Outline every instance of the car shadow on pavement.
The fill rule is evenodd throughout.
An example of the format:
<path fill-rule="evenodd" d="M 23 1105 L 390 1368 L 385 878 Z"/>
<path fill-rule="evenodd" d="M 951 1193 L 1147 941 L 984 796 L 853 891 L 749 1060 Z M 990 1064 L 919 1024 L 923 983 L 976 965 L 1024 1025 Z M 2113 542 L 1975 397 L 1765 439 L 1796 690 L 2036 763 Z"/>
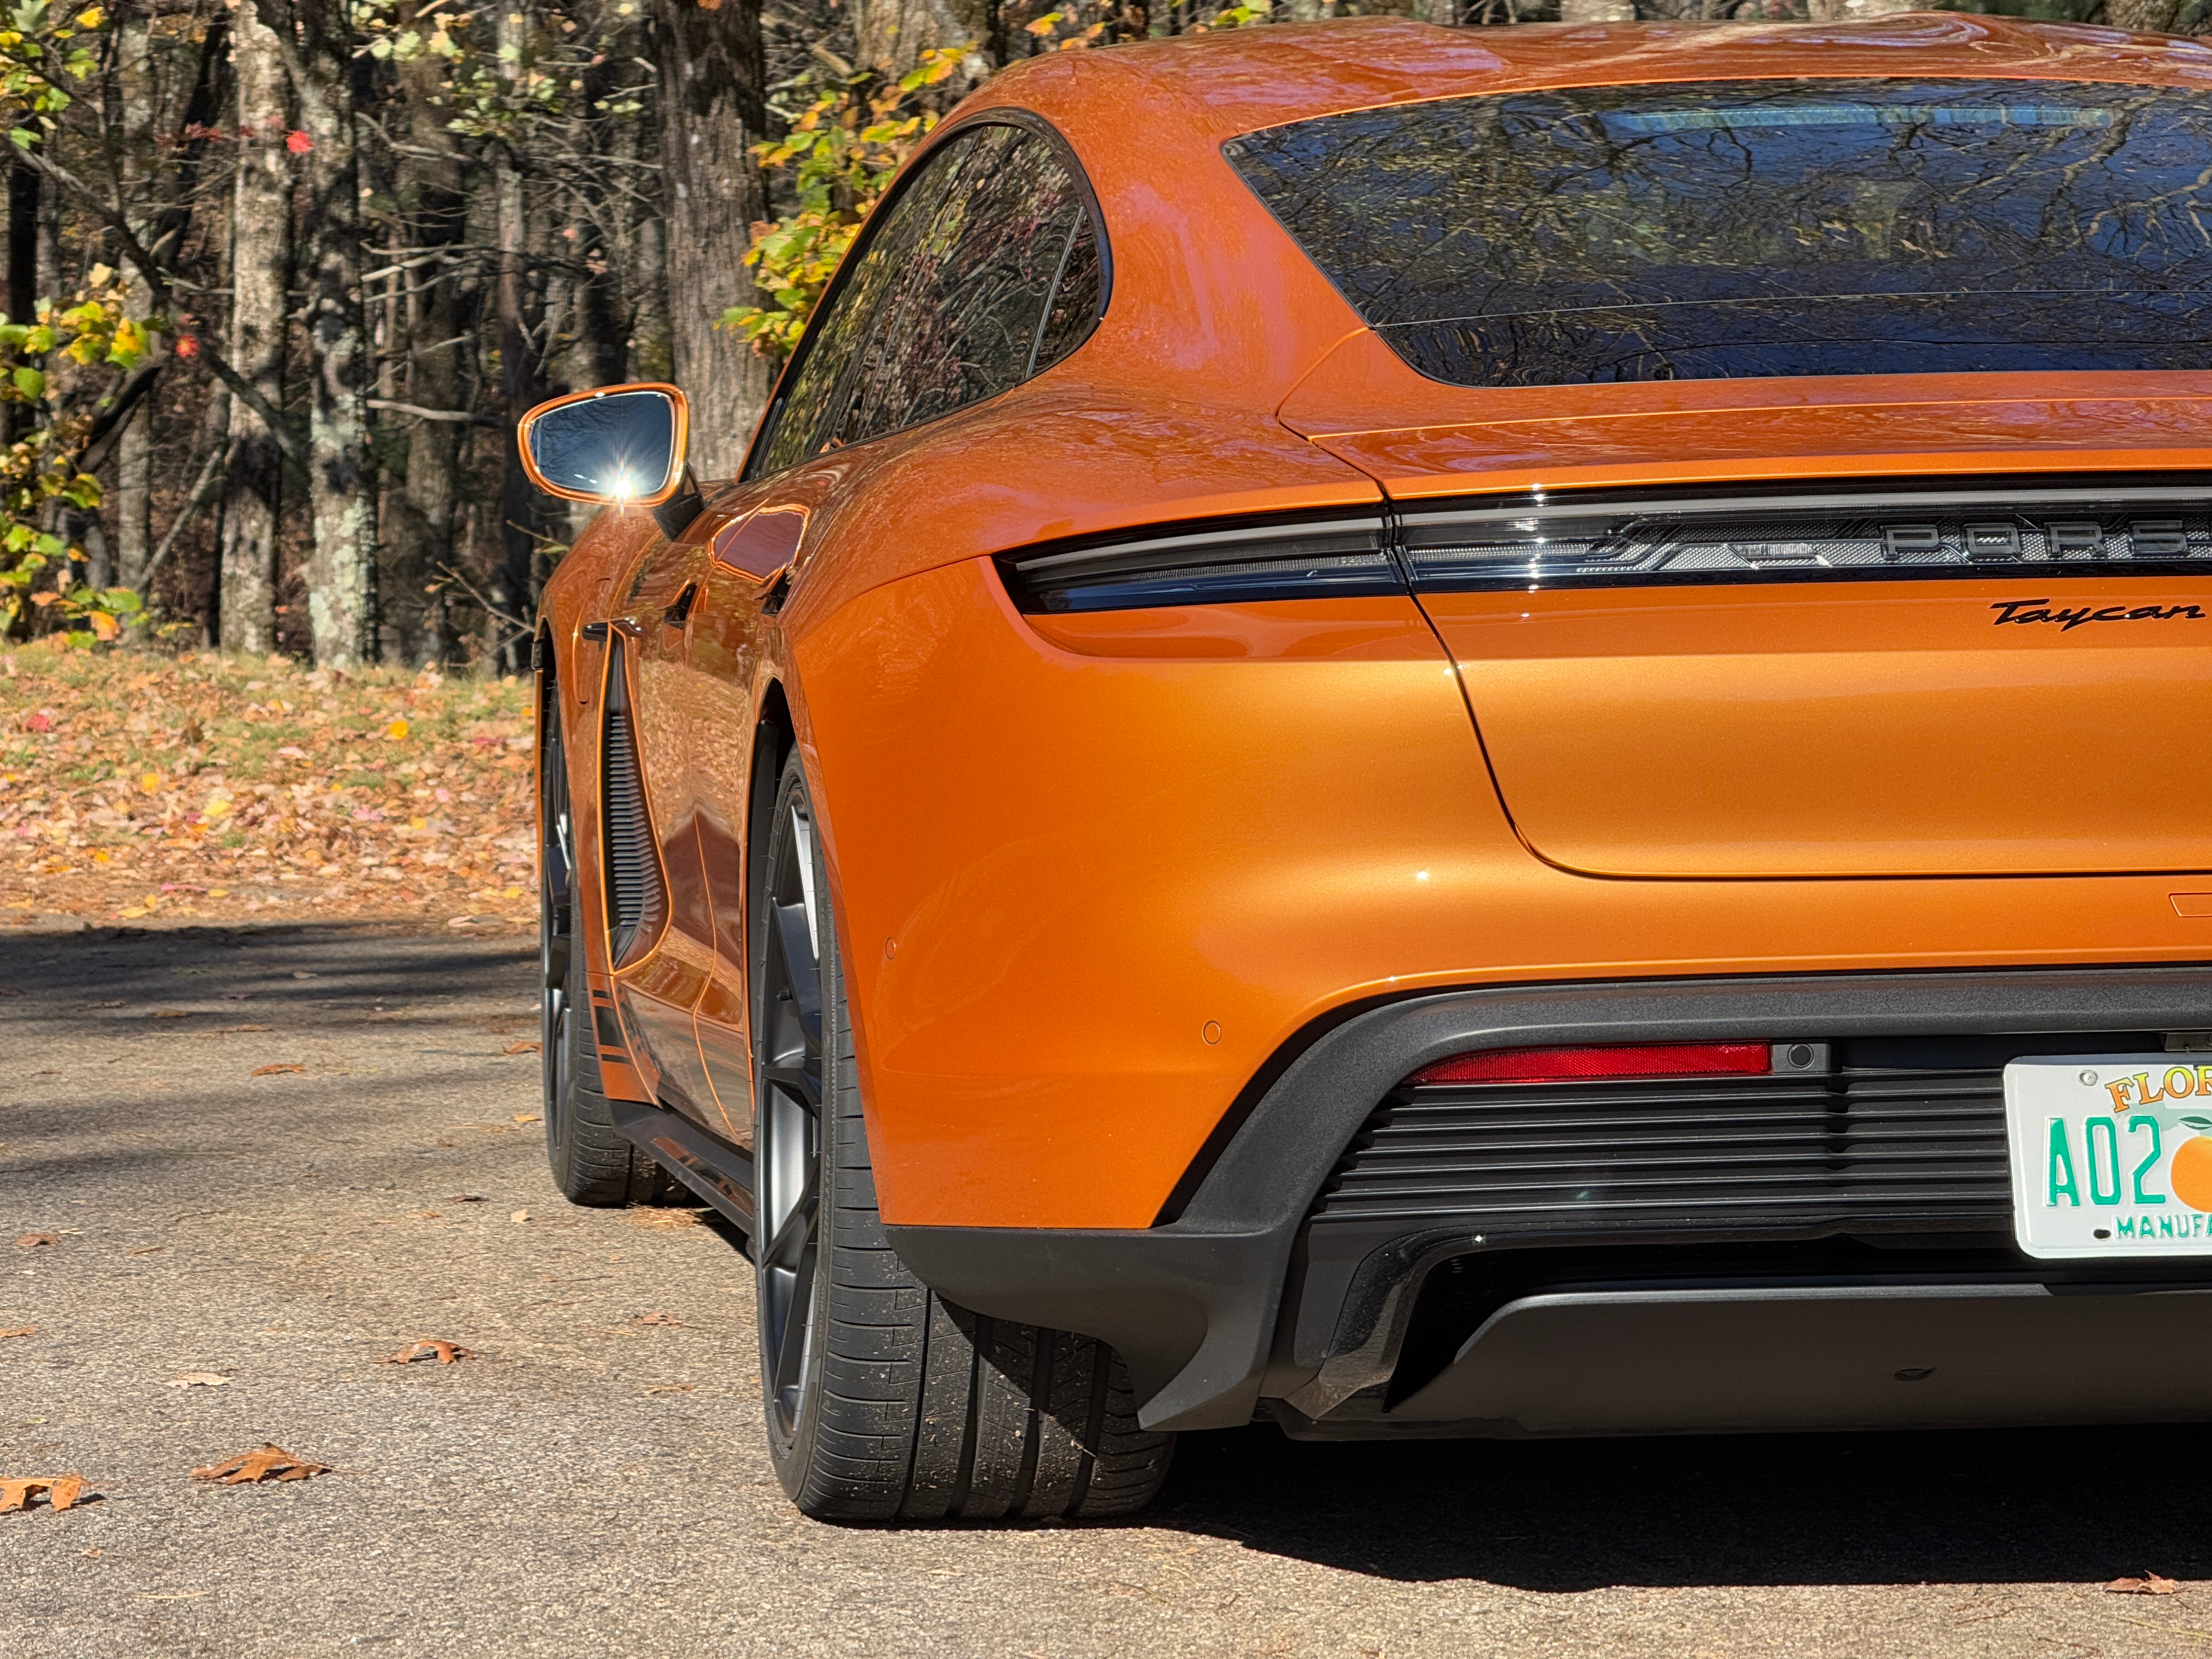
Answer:
<path fill-rule="evenodd" d="M 1250 1549 L 1409 1583 L 1469 1578 L 1535 1591 L 1577 1592 L 1602 1587 L 2105 1581 L 2150 1571 L 2177 1579 L 2212 1578 L 2212 1528 L 2174 1475 L 2212 1455 L 2212 1429 L 2202 1425 L 1805 1436 L 1759 1436 L 1531 1442 L 1291 1443 L 1268 1425 L 1182 1437 L 1168 1487 L 1146 1518 L 1150 1523 L 1234 1538 Z"/>

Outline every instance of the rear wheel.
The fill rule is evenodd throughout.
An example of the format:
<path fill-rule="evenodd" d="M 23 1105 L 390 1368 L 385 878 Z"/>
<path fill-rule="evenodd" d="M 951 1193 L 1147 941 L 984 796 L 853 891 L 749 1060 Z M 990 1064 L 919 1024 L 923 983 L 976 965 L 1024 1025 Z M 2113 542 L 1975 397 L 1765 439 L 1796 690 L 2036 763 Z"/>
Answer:
<path fill-rule="evenodd" d="M 573 1203 L 595 1206 L 690 1200 L 683 1188 L 616 1129 L 603 1086 L 578 920 L 574 834 L 561 708 L 555 676 L 547 672 L 541 690 L 540 981 L 543 1109 L 550 1163 L 556 1188 Z"/>
<path fill-rule="evenodd" d="M 804 776 L 794 757 L 781 774 L 769 842 L 756 863 L 751 957 L 756 1060 L 757 1273 L 765 1407 L 771 1456 L 782 1485 L 806 1514 L 836 1520 L 1104 1517 L 1133 1514 L 1153 1497 L 1167 1471 L 1173 1437 L 1140 1430 L 1126 1370 L 1109 1348 L 1091 1338 L 981 1316 L 944 1301 L 914 1278 L 890 1247 L 877 1208 L 823 863 Z"/>

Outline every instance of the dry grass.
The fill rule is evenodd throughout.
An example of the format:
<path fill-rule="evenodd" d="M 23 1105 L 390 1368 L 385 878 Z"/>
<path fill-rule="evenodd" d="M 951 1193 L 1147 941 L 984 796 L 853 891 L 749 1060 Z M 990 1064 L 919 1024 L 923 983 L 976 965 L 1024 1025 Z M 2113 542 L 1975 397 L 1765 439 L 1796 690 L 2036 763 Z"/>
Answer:
<path fill-rule="evenodd" d="M 352 675 L 308 670 L 288 659 L 60 649 L 36 644 L 0 653 L 0 925 L 57 913 L 97 921 L 372 919 L 504 929 L 535 923 L 530 690 L 526 683 L 374 670 Z"/>

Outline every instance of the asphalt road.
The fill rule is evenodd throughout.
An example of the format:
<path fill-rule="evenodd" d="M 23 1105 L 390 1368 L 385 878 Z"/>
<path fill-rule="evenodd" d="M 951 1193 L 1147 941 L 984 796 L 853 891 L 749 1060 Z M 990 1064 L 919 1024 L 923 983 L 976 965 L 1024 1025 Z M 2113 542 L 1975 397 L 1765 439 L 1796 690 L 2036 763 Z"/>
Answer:
<path fill-rule="evenodd" d="M 0 1643 L 11 1656 L 425 1654 L 1292 1655 L 2203 1654 L 2212 1629 L 2211 1514 L 2192 1481 L 2212 1465 L 2206 1429 L 1365 1448 L 1297 1446 L 1267 1429 L 1186 1437 L 1164 1499 L 1136 1524 L 1012 1529 L 833 1528 L 799 1518 L 775 1485 L 763 1451 L 748 1267 L 728 1235 L 690 1212 L 571 1210 L 547 1183 L 537 1111 L 535 1028 L 526 941 L 387 936 L 335 927 L 7 938 L 1 949 L 0 1272 L 0 1478 L 82 1471 L 98 1502 L 0 1516 Z M 335 1471 L 301 1484 L 209 1486 L 189 1471 L 270 1441 Z M 453 1364 L 379 1363 L 419 1337 L 459 1341 L 477 1356 Z M 2178 1595 L 2116 1596 L 2098 1585 L 2147 1569 L 2184 1581 Z M 227 1382 L 171 1387 L 193 1370 Z"/>

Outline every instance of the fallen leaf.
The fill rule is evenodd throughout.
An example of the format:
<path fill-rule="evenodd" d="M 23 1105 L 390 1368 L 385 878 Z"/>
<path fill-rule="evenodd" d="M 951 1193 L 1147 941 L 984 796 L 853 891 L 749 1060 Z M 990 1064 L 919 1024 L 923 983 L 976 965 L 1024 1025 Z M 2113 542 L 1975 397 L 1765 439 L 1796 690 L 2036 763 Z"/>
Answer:
<path fill-rule="evenodd" d="M 655 1311 L 649 1314 L 636 1316 L 632 1322 L 641 1325 L 689 1328 L 684 1322 L 663 1311 Z"/>
<path fill-rule="evenodd" d="M 213 1465 L 192 1468 L 192 1478 L 228 1485 L 254 1483 L 273 1479 L 278 1481 L 303 1480 L 328 1471 L 330 1467 L 302 1459 L 266 1442 L 254 1452 L 238 1455 Z"/>
<path fill-rule="evenodd" d="M 134 1594 L 134 1598 L 153 1601 L 173 1601 L 202 1598 L 212 1594 L 210 1590 L 204 1589 L 191 1591 L 170 1593 L 141 1592 Z M 182 346 L 191 342 L 179 342 L 180 352 Z"/>
<path fill-rule="evenodd" d="M 410 1212 L 410 1218 L 423 1219 L 442 1219 L 441 1212 L 433 1209 L 427 1209 L 420 1212 Z"/>
<path fill-rule="evenodd" d="M 167 1248 L 166 1245 L 155 1244 L 131 1249 L 127 1254 L 132 1256 L 142 1256 L 159 1252 Z"/>
<path fill-rule="evenodd" d="M 687 1382 L 678 1384 L 651 1387 L 644 1391 L 647 1395 L 676 1393 L 690 1393 L 695 1391 L 698 1384 Z"/>
<path fill-rule="evenodd" d="M 445 1201 L 451 1203 L 478 1203 L 485 1201 L 482 1194 L 450 1194 Z"/>
<path fill-rule="evenodd" d="M 538 1114 L 517 1114 L 513 1115 L 512 1121 L 519 1125 L 542 1121 L 542 1117 Z"/>
<path fill-rule="evenodd" d="M 421 1339 L 408 1346 L 383 1358 L 378 1363 L 404 1364 L 434 1358 L 441 1366 L 478 1357 L 476 1352 L 451 1341 L 435 1339 Z"/>
<path fill-rule="evenodd" d="M 58 1511 L 68 1510 L 80 1502 L 86 1483 L 81 1474 L 73 1473 L 60 1476 L 18 1478 L 0 1477 L 0 1514 L 32 1510 L 33 1497 L 44 1493 L 52 1507 Z"/>
<path fill-rule="evenodd" d="M 539 1051 L 541 1046 L 538 1041 L 519 1041 L 504 1047 L 501 1052 L 503 1055 L 513 1055 Z M 515 1121 L 521 1121 L 536 1120 L 518 1116 Z"/>
<path fill-rule="evenodd" d="M 289 1073 L 295 1074 L 304 1074 L 307 1069 L 304 1065 L 290 1063 L 271 1063 L 254 1068 L 249 1075 L 256 1077 Z"/>
<path fill-rule="evenodd" d="M 683 1230 L 700 1227 L 704 1224 L 701 1213 L 697 1211 L 641 1207 L 628 1211 L 626 1218 L 633 1225 L 656 1230 Z"/>
<path fill-rule="evenodd" d="M 530 1212 L 526 1208 L 515 1210 L 511 1216 L 511 1221 L 516 1224 L 526 1224 L 530 1218 Z"/>
<path fill-rule="evenodd" d="M 39 1328 L 32 1325 L 0 1329 L 0 1340 L 32 1336 L 36 1334 Z"/>
<path fill-rule="evenodd" d="M 156 1011 L 153 1017 L 159 1019 L 181 1018 L 189 1017 L 189 1011 L 179 1009 L 163 1009 Z"/>
<path fill-rule="evenodd" d="M 179 1389 L 198 1386 L 215 1387 L 228 1386 L 230 1379 L 219 1374 L 204 1370 L 188 1372 L 170 1382 L 167 1386 Z"/>
<path fill-rule="evenodd" d="M 29 1249 L 42 1246 L 58 1246 L 59 1240 L 55 1235 L 48 1233 L 26 1233 L 18 1237 L 14 1242 L 17 1249 Z"/>
<path fill-rule="evenodd" d="M 2153 1573 L 2147 1573 L 2140 1577 L 2120 1577 L 2102 1586 L 2106 1593 L 2130 1595 L 2163 1595 L 2178 1594 L 2181 1587 L 2177 1581 Z"/>

